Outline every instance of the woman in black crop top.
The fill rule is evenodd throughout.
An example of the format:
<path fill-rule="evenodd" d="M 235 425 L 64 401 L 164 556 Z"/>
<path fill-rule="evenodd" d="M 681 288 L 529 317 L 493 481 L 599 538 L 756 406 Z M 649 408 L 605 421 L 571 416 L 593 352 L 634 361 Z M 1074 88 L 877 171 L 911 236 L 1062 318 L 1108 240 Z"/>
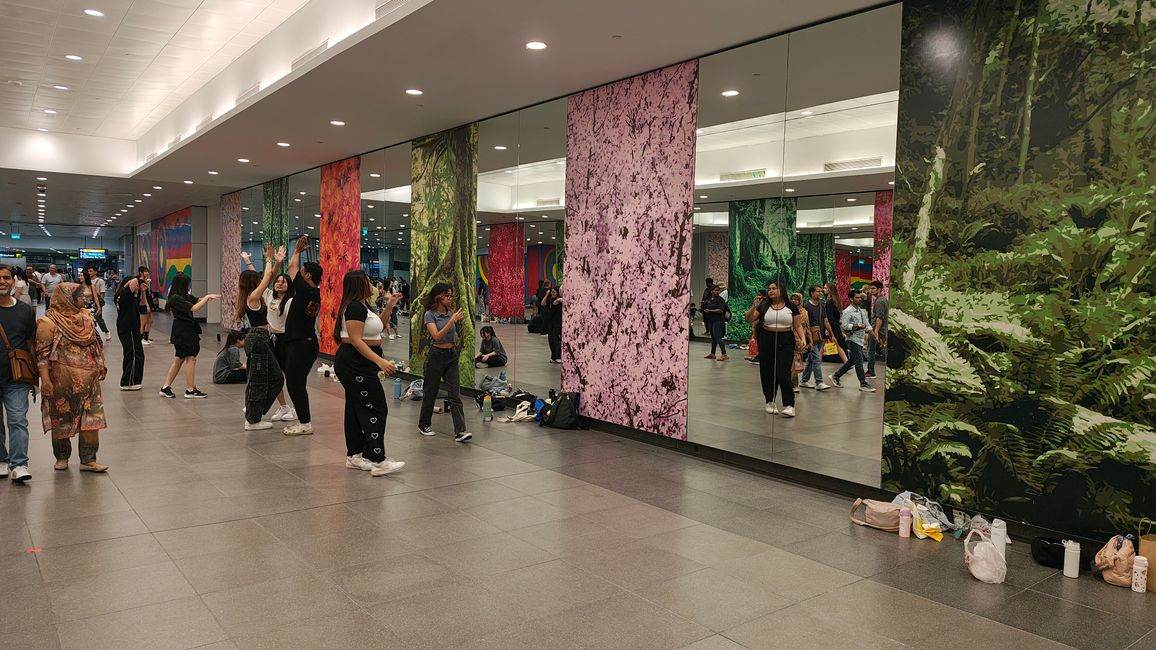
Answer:
<path fill-rule="evenodd" d="M 260 430 L 272 428 L 272 422 L 261 420 L 274 403 L 284 384 L 284 376 L 274 354 L 268 325 L 267 310 L 263 300 L 263 296 L 275 273 L 285 259 L 286 253 L 284 246 L 275 250 L 271 244 L 265 247 L 265 271 L 260 274 L 254 270 L 246 270 L 241 273 L 238 281 L 237 310 L 235 316 L 238 321 L 247 320 L 249 329 L 244 341 L 248 366 L 248 376 L 245 395 L 245 430 Z"/>
<path fill-rule="evenodd" d="M 146 266 L 138 268 L 139 274 L 125 281 L 118 289 L 114 299 L 117 309 L 117 333 L 123 348 L 122 371 L 120 386 L 122 391 L 136 391 L 141 389 L 143 379 L 144 357 L 139 306 L 142 291 L 146 291 L 150 275 Z"/>

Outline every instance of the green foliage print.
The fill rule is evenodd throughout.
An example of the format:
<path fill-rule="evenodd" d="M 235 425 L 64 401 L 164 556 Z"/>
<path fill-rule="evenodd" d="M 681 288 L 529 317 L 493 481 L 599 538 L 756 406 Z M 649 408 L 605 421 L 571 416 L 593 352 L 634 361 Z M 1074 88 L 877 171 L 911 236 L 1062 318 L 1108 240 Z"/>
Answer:
<path fill-rule="evenodd" d="M 445 282 L 454 287 L 455 301 L 468 315 L 458 324 L 461 384 L 467 386 L 474 386 L 475 307 L 473 283 L 476 263 L 477 127 L 476 123 L 416 139 L 412 142 L 412 188 L 411 211 L 413 225 L 411 235 L 412 301 L 411 332 L 420 333 L 411 337 L 411 373 L 422 374 L 426 354 L 431 342 L 423 327 L 424 307 L 430 290 L 436 283 Z"/>
<path fill-rule="evenodd" d="M 749 308 L 757 292 L 765 289 L 771 280 L 781 280 L 789 287 L 796 285 L 798 274 L 796 262 L 796 199 L 769 198 L 764 199 L 733 201 L 729 203 L 730 230 L 730 254 L 728 302 L 736 316 L 727 325 L 727 337 L 732 340 L 748 340 L 751 334 L 751 325 L 740 318 Z"/>
<path fill-rule="evenodd" d="M 885 489 L 912 489 L 947 502 L 1058 530 L 1097 537 L 1134 529 L 1139 518 L 1156 514 L 1156 304 L 1153 270 L 1156 266 L 1156 92 L 1156 5 L 1149 0 L 1029 1 L 979 3 L 956 0 L 917 0 L 905 2 L 902 58 L 885 430 L 882 469 Z"/>
<path fill-rule="evenodd" d="M 271 244 L 275 247 L 288 246 L 289 192 L 288 178 L 279 178 L 262 184 L 262 231 L 264 244 Z"/>
<path fill-rule="evenodd" d="M 833 287 L 836 280 L 835 269 L 835 251 L 834 236 L 830 234 L 798 234 L 797 239 L 796 264 L 798 271 L 795 285 L 791 287 L 792 292 L 800 292 L 804 295 L 804 299 L 808 299 L 810 287 L 830 282 Z"/>

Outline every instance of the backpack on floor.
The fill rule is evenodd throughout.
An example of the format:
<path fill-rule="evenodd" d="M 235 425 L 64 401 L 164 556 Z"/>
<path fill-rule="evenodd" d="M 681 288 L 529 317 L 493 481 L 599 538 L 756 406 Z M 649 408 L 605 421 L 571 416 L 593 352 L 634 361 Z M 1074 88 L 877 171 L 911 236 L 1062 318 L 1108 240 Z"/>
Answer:
<path fill-rule="evenodd" d="M 424 380 L 421 379 L 411 382 L 404 394 L 402 399 L 409 400 L 421 400 L 424 396 L 424 392 L 423 388 L 424 384 Z"/>
<path fill-rule="evenodd" d="M 558 395 L 556 399 L 543 409 L 543 416 L 540 422 L 540 426 L 563 429 L 586 429 L 579 414 L 579 394 L 575 392 L 565 392 Z"/>
<path fill-rule="evenodd" d="M 528 324 L 528 332 L 534 334 L 540 334 L 544 332 L 544 319 L 541 315 L 537 315 L 532 318 Z"/>

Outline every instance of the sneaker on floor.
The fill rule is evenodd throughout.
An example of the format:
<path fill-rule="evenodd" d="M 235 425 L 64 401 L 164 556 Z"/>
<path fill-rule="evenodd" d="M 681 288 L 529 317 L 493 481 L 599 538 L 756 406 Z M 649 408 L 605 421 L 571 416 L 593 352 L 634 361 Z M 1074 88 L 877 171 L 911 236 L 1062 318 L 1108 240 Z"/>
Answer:
<path fill-rule="evenodd" d="M 290 406 L 286 406 L 283 414 L 281 420 L 285 422 L 296 421 L 298 416 L 294 408 Z"/>
<path fill-rule="evenodd" d="M 773 402 L 771 403 L 767 403 L 765 407 L 765 412 L 769 414 L 776 414 L 779 412 L 777 408 Z"/>
<path fill-rule="evenodd" d="M 121 391 L 138 391 L 142 389 L 142 384 L 136 384 L 138 385 L 122 386 L 120 388 Z"/>
<path fill-rule="evenodd" d="M 0 465 L 0 478 L 5 478 L 9 476 L 10 470 L 7 461 L 3 461 Z"/>
<path fill-rule="evenodd" d="M 172 399 L 176 397 L 175 393 L 172 391 L 171 387 L 165 386 L 167 387 L 162 387 L 159 391 L 160 396 Z"/>
<path fill-rule="evenodd" d="M 184 399 L 204 399 L 208 397 L 208 395 L 195 388 L 191 390 L 185 390 L 184 395 Z"/>
<path fill-rule="evenodd" d="M 801 393 L 801 388 L 798 386 L 794 386 L 793 388 L 793 392 L 796 393 Z"/>
<path fill-rule="evenodd" d="M 292 436 L 311 435 L 315 432 L 311 423 L 296 423 L 283 429 L 283 434 L 287 436 Z"/>
<path fill-rule="evenodd" d="M 59 459 L 55 461 L 53 468 L 56 471 L 64 471 L 68 469 L 69 460 L 65 459 Z"/>
<path fill-rule="evenodd" d="M 865 385 L 861 385 L 859 390 L 863 392 L 868 392 L 870 393 L 877 392 L 876 388 L 868 384 L 863 384 Z"/>
<path fill-rule="evenodd" d="M 350 469 L 354 469 L 366 471 L 372 471 L 374 464 L 367 460 L 360 454 L 355 454 L 357 455 L 347 457 L 346 463 L 346 467 Z"/>
<path fill-rule="evenodd" d="M 106 333 L 105 336 L 105 340 L 107 341 L 111 341 L 112 339 L 111 333 Z"/>
<path fill-rule="evenodd" d="M 471 440 L 473 436 L 469 431 L 463 431 L 455 434 L 454 439 L 457 442 L 465 443 Z"/>
<path fill-rule="evenodd" d="M 832 376 L 831 378 L 833 387 L 837 388 L 841 388 L 842 387 L 840 378 L 837 376 Z"/>
<path fill-rule="evenodd" d="M 244 428 L 247 431 L 262 430 L 271 429 L 273 425 L 271 421 L 261 421 L 257 423 L 250 423 L 246 422 Z"/>
<path fill-rule="evenodd" d="M 760 363 L 758 357 L 749 357 L 745 359 L 750 363 L 756 365 Z"/>
<path fill-rule="evenodd" d="M 800 381 L 799 387 L 813 389 L 817 387 L 812 381 L 808 380 L 806 381 Z"/>
<path fill-rule="evenodd" d="M 790 418 L 791 417 L 795 417 L 796 414 L 793 406 L 786 406 L 782 409 L 781 414 L 782 416 Z"/>
<path fill-rule="evenodd" d="M 27 481 L 32 477 L 27 467 L 28 466 L 17 466 L 11 469 L 10 477 L 13 482 L 22 483 Z"/>
<path fill-rule="evenodd" d="M 84 472 L 103 473 L 108 471 L 109 466 L 98 463 L 94 461 L 86 464 L 82 463 L 80 466 L 80 471 Z"/>
<path fill-rule="evenodd" d="M 405 466 L 405 462 L 387 457 L 378 463 L 370 463 L 371 467 L 370 471 L 372 476 L 383 476 L 397 471 L 401 469 Z"/>
<path fill-rule="evenodd" d="M 821 381 L 816 385 L 816 389 L 820 391 L 823 391 L 831 389 L 831 386 Z"/>
<path fill-rule="evenodd" d="M 150 340 L 146 339 L 145 339 L 141 341 L 142 346 L 143 345 L 152 345 L 152 343 Z"/>
<path fill-rule="evenodd" d="M 871 379 L 876 378 L 876 374 L 873 372 L 868 371 L 865 375 L 866 378 Z"/>
<path fill-rule="evenodd" d="M 424 436 L 434 436 L 437 434 L 432 430 L 432 426 L 423 426 L 425 427 L 419 425 L 417 428 L 419 433 Z"/>
<path fill-rule="evenodd" d="M 282 405 L 279 405 L 272 414 L 270 418 L 271 421 L 276 422 L 281 420 L 285 410 L 286 406 Z"/>

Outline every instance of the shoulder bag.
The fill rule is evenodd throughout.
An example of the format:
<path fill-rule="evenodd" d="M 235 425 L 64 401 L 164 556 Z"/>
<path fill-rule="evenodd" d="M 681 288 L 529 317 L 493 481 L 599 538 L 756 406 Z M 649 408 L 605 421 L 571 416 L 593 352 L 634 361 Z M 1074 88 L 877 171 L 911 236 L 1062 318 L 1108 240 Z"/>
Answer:
<path fill-rule="evenodd" d="M 38 369 L 31 351 L 24 349 L 14 349 L 10 343 L 4 327 L 0 324 L 0 333 L 7 351 L 13 381 L 34 385 L 38 385 Z"/>

